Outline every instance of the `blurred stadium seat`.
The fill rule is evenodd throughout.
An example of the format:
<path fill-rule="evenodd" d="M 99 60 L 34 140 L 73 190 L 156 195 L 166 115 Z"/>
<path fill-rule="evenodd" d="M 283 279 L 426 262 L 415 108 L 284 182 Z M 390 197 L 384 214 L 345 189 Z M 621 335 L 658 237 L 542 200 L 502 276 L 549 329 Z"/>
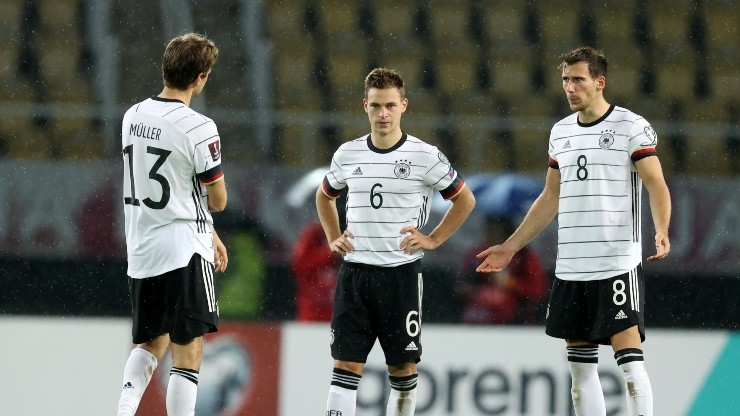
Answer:
<path fill-rule="evenodd" d="M 303 0 L 264 1 L 260 32 L 270 40 L 272 57 L 273 105 L 278 117 L 332 110 L 344 117 L 359 111 L 363 79 L 372 64 L 396 69 L 404 76 L 411 105 L 409 113 L 417 116 L 438 114 L 440 93 L 451 97 L 452 127 L 458 138 L 486 136 L 484 118 L 496 114 L 495 103 L 505 96 L 511 102 L 510 116 L 522 120 L 562 116 L 565 111 L 557 67 L 559 54 L 583 43 L 579 37 L 580 14 L 589 2 L 575 5 L 564 0 L 524 3 L 519 1 L 433 0 L 425 3 L 378 0 L 371 3 Z M 598 48 L 602 48 L 610 59 L 607 96 L 661 125 L 667 100 L 677 96 L 686 102 L 685 122 L 725 123 L 727 104 L 740 94 L 737 8 L 729 1 L 696 3 L 688 0 L 656 0 L 643 6 L 635 0 L 606 0 L 593 7 Z M 25 0 L 7 0 L 0 3 L 0 21 L 5 29 L 0 35 L 0 73 L 6 81 L 0 88 L 0 101 L 6 103 L 70 103 L 95 109 L 96 103 L 90 78 L 80 72 L 81 34 L 78 0 L 35 0 L 41 24 L 31 43 L 23 44 L 21 21 Z M 115 88 L 119 106 L 124 107 L 158 91 L 161 50 L 165 40 L 162 5 L 157 2 L 135 2 L 112 0 L 112 31 L 119 40 L 119 85 Z M 248 110 L 254 106 L 249 85 L 250 62 L 238 11 L 248 3 L 240 0 L 215 0 L 218 5 L 192 2 L 193 28 L 217 40 L 221 52 L 218 67 L 204 96 L 209 107 Z M 63 142 L 70 147 L 59 150 L 55 137 L 88 129 L 92 123 L 84 117 L 69 122 L 54 116 L 48 134 L 56 147 L 53 152 L 39 151 L 39 157 L 79 157 L 80 149 L 98 149 L 85 154 L 95 158 L 101 147 L 80 138 Z M 528 136 L 542 138 L 544 126 L 527 123 L 516 132 L 518 169 L 540 169 L 540 164 L 527 161 Z M 41 84 L 17 74 L 20 47 L 37 50 Z M 653 40 L 650 46 L 638 47 L 634 34 L 635 16 L 643 13 Z M 696 40 L 689 26 L 696 15 L 705 32 L 706 53 L 696 52 Z M 295 149 L 284 137 L 296 137 L 289 125 L 285 134 L 276 135 L 273 156 L 280 149 Z M 253 121 L 219 122 L 225 131 L 251 131 Z M 641 89 L 641 69 L 651 67 L 655 76 L 653 88 Z M 339 132 L 362 131 L 356 120 L 339 118 Z M 321 162 L 303 160 L 294 155 L 272 161 L 290 165 Z M 31 155 L 30 146 L 11 145 L 8 155 Z M 471 33 L 472 13 L 479 13 L 482 33 Z M 323 57 L 328 76 L 323 82 L 317 75 L 319 57 Z M 727 168 L 702 164 L 700 171 L 722 173 Z M 489 83 L 479 84 L 480 69 L 488 70 Z M 721 146 L 701 145 L 710 152 L 722 152 Z M 1 122 L 5 132 L 18 122 Z M 96 142 L 102 133 L 83 135 Z M 688 142 L 702 140 L 690 132 Z M 716 136 L 724 135 L 725 127 L 716 129 Z M 697 86 L 708 96 L 697 97 Z M 310 138 L 321 133 L 300 132 Z M 71 128 L 77 122 L 89 127 Z M 253 158 L 252 152 L 238 151 Z"/>

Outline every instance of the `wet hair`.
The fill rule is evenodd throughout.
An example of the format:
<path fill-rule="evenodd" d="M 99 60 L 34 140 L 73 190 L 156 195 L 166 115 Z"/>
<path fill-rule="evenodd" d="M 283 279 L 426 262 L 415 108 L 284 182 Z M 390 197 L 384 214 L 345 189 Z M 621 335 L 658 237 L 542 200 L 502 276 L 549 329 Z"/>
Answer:
<path fill-rule="evenodd" d="M 608 63 L 603 51 L 590 47 L 585 47 L 580 47 L 560 55 L 561 64 L 557 67 L 561 72 L 565 65 L 573 65 L 579 62 L 587 62 L 589 73 L 593 79 L 602 76 L 606 76 Z"/>
<path fill-rule="evenodd" d="M 195 33 L 188 33 L 171 39 L 165 50 L 162 61 L 162 72 L 165 87 L 181 90 L 186 90 L 191 83 L 202 73 L 207 73 L 217 61 L 219 51 L 214 42 L 203 35 Z"/>
<path fill-rule="evenodd" d="M 379 89 L 396 88 L 400 91 L 401 99 L 405 97 L 404 83 L 399 73 L 393 70 L 385 68 L 375 68 L 365 77 L 365 98 L 370 88 L 374 88 Z"/>

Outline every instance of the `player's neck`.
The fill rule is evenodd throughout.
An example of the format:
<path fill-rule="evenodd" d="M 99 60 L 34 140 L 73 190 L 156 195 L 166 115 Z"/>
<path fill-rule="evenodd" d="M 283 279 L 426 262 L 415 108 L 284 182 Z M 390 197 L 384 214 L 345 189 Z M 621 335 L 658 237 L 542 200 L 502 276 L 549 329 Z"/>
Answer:
<path fill-rule="evenodd" d="M 578 122 L 585 124 L 591 123 L 599 119 L 606 114 L 609 109 L 612 106 L 602 97 L 588 107 L 578 112 Z"/>
<path fill-rule="evenodd" d="M 388 149 L 396 145 L 401 138 L 402 138 L 403 134 L 400 128 L 399 128 L 390 133 L 384 134 L 376 132 L 371 132 L 371 140 L 374 146 L 379 149 Z"/>
<path fill-rule="evenodd" d="M 157 97 L 168 99 L 174 99 L 182 101 L 186 106 L 189 106 L 193 93 L 192 89 L 182 90 L 164 87 L 163 91 Z"/>

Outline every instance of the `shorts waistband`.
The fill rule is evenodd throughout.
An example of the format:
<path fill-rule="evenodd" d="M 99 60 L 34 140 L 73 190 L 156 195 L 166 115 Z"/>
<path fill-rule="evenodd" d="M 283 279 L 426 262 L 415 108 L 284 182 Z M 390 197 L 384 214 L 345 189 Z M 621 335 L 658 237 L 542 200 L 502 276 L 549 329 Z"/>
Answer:
<path fill-rule="evenodd" d="M 373 265 L 361 263 L 351 262 L 346 261 L 342 263 L 348 267 L 359 269 L 375 271 L 392 270 L 402 270 L 408 268 L 417 268 L 421 266 L 421 259 L 418 259 L 411 262 L 389 267 Z"/>

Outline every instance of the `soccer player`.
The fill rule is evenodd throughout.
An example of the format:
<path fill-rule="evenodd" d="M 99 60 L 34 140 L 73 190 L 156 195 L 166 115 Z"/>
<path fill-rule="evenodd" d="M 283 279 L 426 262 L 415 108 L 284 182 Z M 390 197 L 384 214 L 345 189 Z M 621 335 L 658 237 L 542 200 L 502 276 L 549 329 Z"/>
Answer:
<path fill-rule="evenodd" d="M 648 261 L 660 260 L 668 255 L 670 248 L 668 233 L 671 210 L 670 198 L 656 151 L 657 136 L 650 124 L 642 117 L 626 109 L 608 103 L 602 95 L 606 85 L 607 60 L 601 52 L 589 47 L 582 47 L 561 55 L 562 82 L 570 108 L 576 112 L 553 125 L 549 141 L 549 165 L 545 187 L 516 231 L 502 244 L 489 247 L 477 256 L 483 259 L 477 271 L 500 271 L 509 263 L 513 255 L 543 230 L 558 215 L 558 251 L 556 263 L 556 278 L 553 284 L 546 319 L 546 334 L 565 339 L 572 382 L 572 400 L 577 415 L 605 415 L 605 405 L 597 370 L 598 344 L 611 345 L 625 382 L 629 415 L 652 416 L 652 392 L 641 349 L 645 337 L 644 322 L 644 281 L 641 264 L 641 190 L 643 182 L 648 190 L 655 231 L 655 254 L 648 257 Z"/>
<path fill-rule="evenodd" d="M 473 194 L 444 155 L 435 147 L 401 130 L 400 120 L 408 105 L 401 75 L 391 70 L 377 67 L 366 76 L 363 105 L 370 124 L 371 134 L 343 143 L 334 154 L 330 168 L 316 194 L 317 211 L 331 250 L 345 258 L 339 270 L 331 324 L 331 353 L 335 361 L 327 403 L 327 416 L 354 416 L 356 406 L 356 392 L 367 356 L 377 338 L 385 354 L 391 388 L 386 415 L 405 416 L 414 415 L 418 364 L 422 351 L 421 338 L 422 276 L 420 262 L 425 250 L 433 250 L 443 244 L 465 220 L 476 204 Z M 433 190 L 439 191 L 444 198 L 452 201 L 452 205 L 438 225 L 427 235 L 419 231 L 429 218 Z M 347 230 L 340 230 L 335 200 L 345 187 L 348 191 L 346 209 Z"/>
<path fill-rule="evenodd" d="M 122 126 L 122 149 L 124 165 L 124 205 L 128 260 L 128 278 L 133 314 L 133 349 L 126 363 L 118 409 L 118 416 L 133 416 L 158 362 L 171 346 L 173 363 L 166 394 L 166 408 L 169 416 L 194 415 L 199 370 L 202 356 L 203 334 L 217 330 L 218 306 L 214 289 L 214 270 L 224 272 L 228 261 L 226 249 L 213 229 L 210 211 L 221 211 L 226 207 L 227 195 L 221 163 L 220 138 L 214 121 L 189 108 L 190 100 L 202 91 L 218 56 L 218 49 L 212 41 L 201 35 L 190 33 L 172 39 L 165 49 L 162 65 L 164 88 L 159 95 L 136 104 L 125 113 Z"/>

